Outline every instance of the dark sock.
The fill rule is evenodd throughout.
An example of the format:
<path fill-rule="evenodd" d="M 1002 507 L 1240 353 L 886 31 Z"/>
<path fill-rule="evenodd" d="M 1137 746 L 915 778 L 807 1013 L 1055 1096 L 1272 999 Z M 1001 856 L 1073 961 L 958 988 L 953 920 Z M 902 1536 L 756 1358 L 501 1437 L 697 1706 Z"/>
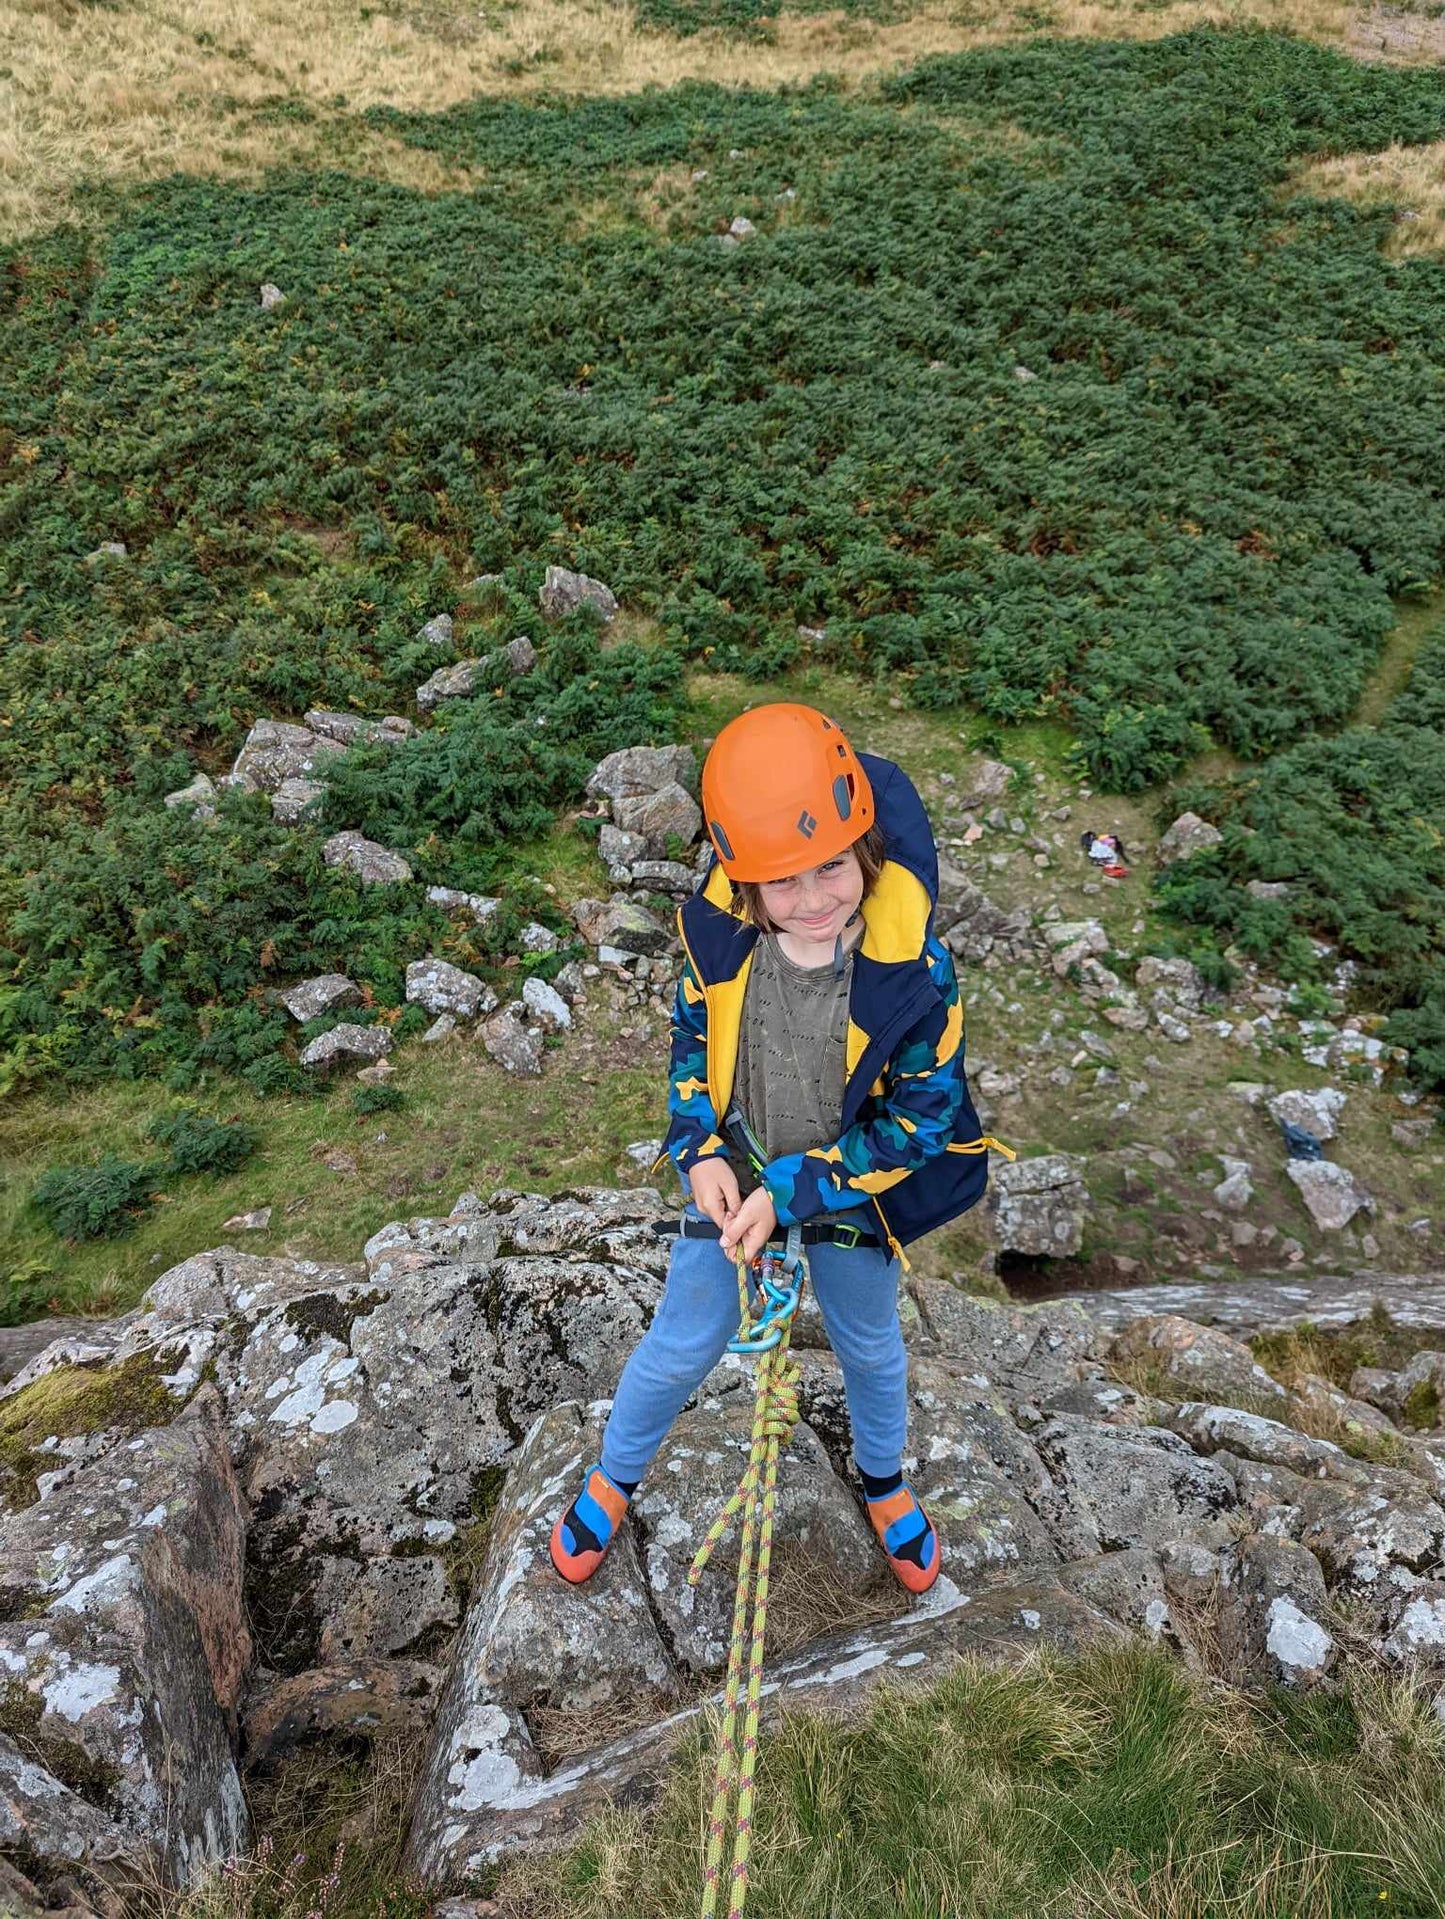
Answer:
<path fill-rule="evenodd" d="M 882 1498 L 898 1490 L 903 1483 L 903 1476 L 900 1469 L 889 1474 L 880 1476 L 870 1474 L 859 1468 L 859 1474 L 866 1496 L 870 1499 Z"/>
<path fill-rule="evenodd" d="M 628 1482 L 614 1477 L 611 1482 L 630 1500 L 640 1482 L 636 1481 Z"/>

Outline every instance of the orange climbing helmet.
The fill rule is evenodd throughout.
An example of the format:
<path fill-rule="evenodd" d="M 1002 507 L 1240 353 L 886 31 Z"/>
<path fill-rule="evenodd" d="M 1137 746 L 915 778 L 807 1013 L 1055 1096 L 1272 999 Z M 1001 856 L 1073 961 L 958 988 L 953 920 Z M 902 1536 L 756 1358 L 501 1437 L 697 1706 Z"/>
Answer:
<path fill-rule="evenodd" d="M 877 817 L 873 793 L 865 771 L 840 728 L 816 709 L 797 703 L 774 703 L 746 712 L 728 724 L 716 738 L 704 764 L 701 787 L 705 825 L 721 865 L 729 880 L 758 883 L 790 877 L 836 856 L 864 834 Z"/>

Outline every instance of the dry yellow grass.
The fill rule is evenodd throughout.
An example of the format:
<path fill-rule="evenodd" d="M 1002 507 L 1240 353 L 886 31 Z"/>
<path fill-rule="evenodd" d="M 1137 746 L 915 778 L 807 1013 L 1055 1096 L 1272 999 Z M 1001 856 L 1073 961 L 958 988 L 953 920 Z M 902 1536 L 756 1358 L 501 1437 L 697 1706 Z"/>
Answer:
<path fill-rule="evenodd" d="M 853 80 L 939 52 L 1031 36 L 1039 16 L 1019 0 L 926 0 L 910 18 L 886 25 L 839 15 L 782 16 L 774 43 L 756 44 L 705 34 L 687 40 L 643 30 L 626 0 L 431 0 L 425 5 L 366 5 L 360 0 L 122 0 L 104 8 L 69 0 L 0 0 L 0 238 L 12 238 L 76 215 L 78 194 L 90 183 L 124 184 L 184 171 L 252 179 L 272 164 L 320 160 L 436 192 L 455 183 L 438 160 L 357 126 L 355 113 L 375 104 L 436 111 L 481 93 L 523 93 L 544 88 L 616 93 L 693 77 L 725 84 L 781 85 L 826 70 Z M 1054 0 L 1047 31 L 1060 36 L 1158 37 L 1206 22 L 1259 21 L 1336 45 L 1345 43 L 1354 9 L 1341 0 Z M 313 121 L 284 117 L 297 107 L 312 109 Z"/>
<path fill-rule="evenodd" d="M 1362 205 L 1394 204 L 1402 213 L 1393 228 L 1387 250 L 1396 257 L 1439 253 L 1445 249 L 1445 140 L 1418 147 L 1391 146 L 1381 152 L 1348 155 L 1315 164 L 1298 175 L 1297 184 L 1302 191 L 1324 197 L 1340 197 Z"/>

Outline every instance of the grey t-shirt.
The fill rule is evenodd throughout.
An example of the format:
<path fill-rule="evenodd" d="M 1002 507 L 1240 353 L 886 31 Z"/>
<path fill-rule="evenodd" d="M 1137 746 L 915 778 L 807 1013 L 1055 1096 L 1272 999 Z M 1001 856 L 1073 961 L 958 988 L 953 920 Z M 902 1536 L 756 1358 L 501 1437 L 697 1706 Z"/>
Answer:
<path fill-rule="evenodd" d="M 767 1160 L 831 1143 L 839 1137 L 846 1070 L 846 1044 L 853 951 L 846 952 L 842 974 L 835 974 L 832 962 L 806 969 L 789 960 L 772 934 L 761 934 L 755 946 L 743 1006 L 733 1095 L 762 1146 Z M 732 1155 L 743 1197 L 759 1184 L 751 1169 Z"/>

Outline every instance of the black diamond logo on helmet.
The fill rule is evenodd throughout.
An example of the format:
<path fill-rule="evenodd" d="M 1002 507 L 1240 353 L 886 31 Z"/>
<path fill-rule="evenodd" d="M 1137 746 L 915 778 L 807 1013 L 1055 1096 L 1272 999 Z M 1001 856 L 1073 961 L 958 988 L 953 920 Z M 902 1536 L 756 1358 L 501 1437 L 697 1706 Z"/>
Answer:
<path fill-rule="evenodd" d="M 797 823 L 798 830 L 810 840 L 817 826 L 817 819 L 804 809 Z"/>

